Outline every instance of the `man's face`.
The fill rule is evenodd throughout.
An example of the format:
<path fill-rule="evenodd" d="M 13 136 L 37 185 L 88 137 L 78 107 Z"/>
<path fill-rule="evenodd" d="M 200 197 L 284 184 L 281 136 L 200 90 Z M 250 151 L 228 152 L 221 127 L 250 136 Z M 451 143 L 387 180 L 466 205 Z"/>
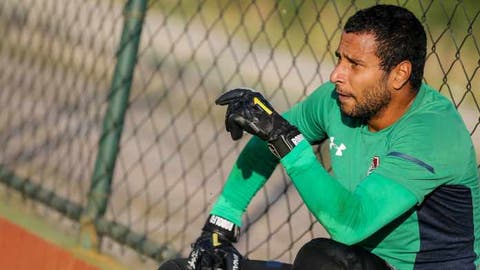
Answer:
<path fill-rule="evenodd" d="M 376 55 L 377 48 L 375 39 L 372 34 L 367 34 L 343 33 L 336 54 L 338 60 L 336 65 L 330 76 L 331 82 L 335 83 L 339 102 L 342 112 L 348 116 L 368 120 L 375 116 L 384 108 L 388 105 L 391 99 L 391 94 L 387 88 L 387 74 L 380 68 L 380 60 Z"/>

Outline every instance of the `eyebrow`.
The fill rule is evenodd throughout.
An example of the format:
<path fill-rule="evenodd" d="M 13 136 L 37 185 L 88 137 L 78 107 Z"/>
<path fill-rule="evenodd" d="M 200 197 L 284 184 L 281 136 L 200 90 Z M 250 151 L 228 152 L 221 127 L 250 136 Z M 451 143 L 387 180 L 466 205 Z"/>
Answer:
<path fill-rule="evenodd" d="M 357 64 L 362 64 L 365 62 L 363 61 L 362 60 L 353 58 L 346 55 L 344 57 L 350 62 Z M 341 54 L 337 51 L 335 51 L 335 56 L 339 58 L 341 57 Z"/>

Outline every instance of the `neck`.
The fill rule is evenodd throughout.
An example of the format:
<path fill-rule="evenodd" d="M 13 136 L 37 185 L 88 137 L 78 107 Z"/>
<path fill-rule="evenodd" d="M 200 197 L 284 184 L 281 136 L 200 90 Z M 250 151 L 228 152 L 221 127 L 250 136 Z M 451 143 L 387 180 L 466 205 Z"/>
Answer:
<path fill-rule="evenodd" d="M 418 92 L 419 91 L 404 91 L 407 93 L 400 97 L 402 98 L 392 96 L 392 101 L 384 108 L 380 111 L 373 117 L 367 121 L 367 125 L 370 132 L 376 132 L 386 128 L 392 125 L 404 115 L 410 107 L 414 100 Z"/>

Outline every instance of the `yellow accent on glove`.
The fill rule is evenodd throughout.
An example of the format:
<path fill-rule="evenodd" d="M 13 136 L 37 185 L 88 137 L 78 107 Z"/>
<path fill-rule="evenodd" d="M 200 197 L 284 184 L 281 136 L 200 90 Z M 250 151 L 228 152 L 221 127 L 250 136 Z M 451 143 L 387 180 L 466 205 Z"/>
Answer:
<path fill-rule="evenodd" d="M 263 103 L 256 97 L 253 98 L 253 102 L 255 105 L 259 105 L 268 115 L 271 115 L 273 113 L 272 110 L 271 110 Z"/>
<path fill-rule="evenodd" d="M 220 246 L 221 244 L 221 243 L 218 239 L 218 234 L 216 233 L 212 233 L 212 243 L 214 247 Z"/>

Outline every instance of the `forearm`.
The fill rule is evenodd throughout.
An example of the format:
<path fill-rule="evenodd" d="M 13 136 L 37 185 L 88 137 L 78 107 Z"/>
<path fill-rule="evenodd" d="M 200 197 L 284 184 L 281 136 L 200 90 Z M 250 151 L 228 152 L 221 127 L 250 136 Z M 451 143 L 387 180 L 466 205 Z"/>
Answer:
<path fill-rule="evenodd" d="M 241 226 L 242 215 L 253 197 L 257 192 L 265 183 L 272 173 L 278 163 L 278 159 L 274 157 L 267 147 L 266 143 L 256 137 L 252 137 L 240 154 L 229 175 L 222 191 L 219 197 L 213 207 L 211 213 L 222 217 L 234 222 L 237 226 Z"/>
<path fill-rule="evenodd" d="M 368 177 L 353 191 L 348 190 L 326 172 L 317 160 L 310 145 L 304 141 L 280 161 L 282 163 L 308 208 L 335 240 L 348 244 L 352 244 L 360 242 L 402 214 L 415 205 L 416 199 L 412 193 L 395 182 L 374 174 Z"/>

